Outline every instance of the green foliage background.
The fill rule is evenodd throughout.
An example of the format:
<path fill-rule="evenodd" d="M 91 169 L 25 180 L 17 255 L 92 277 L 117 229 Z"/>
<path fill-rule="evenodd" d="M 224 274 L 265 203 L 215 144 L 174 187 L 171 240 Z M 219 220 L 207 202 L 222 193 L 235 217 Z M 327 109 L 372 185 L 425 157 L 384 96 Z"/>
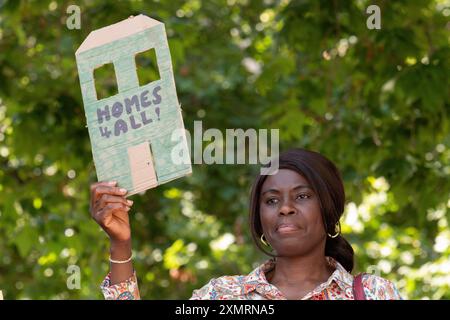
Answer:
<path fill-rule="evenodd" d="M 294 146 L 317 150 L 336 162 L 344 175 L 348 204 L 342 223 L 344 232 L 356 251 L 357 271 L 375 271 L 395 282 L 406 299 L 450 299 L 450 232 L 448 227 L 450 208 L 450 126 L 449 83 L 450 67 L 449 26 L 450 3 L 442 0 L 351 1 L 307 0 L 243 0 L 99 1 L 0 1 L 0 286 L 6 299 L 101 299 L 99 284 L 108 271 L 108 242 L 105 235 L 90 217 L 88 210 L 89 184 L 96 180 L 75 62 L 74 52 L 90 31 L 114 23 L 134 14 L 144 13 L 165 23 L 172 55 L 177 88 L 187 129 L 193 133 L 193 120 L 202 120 L 205 128 L 280 128 L 281 150 Z M 245 274 L 264 259 L 251 242 L 247 216 L 247 207 L 250 185 L 259 167 L 239 165 L 194 165 L 192 176 L 175 181 L 134 197 L 135 205 L 131 215 L 135 261 L 142 297 L 148 299 L 189 298 L 193 289 L 200 287 L 211 278 L 226 274 Z M 81 6 L 82 30 L 68 30 L 66 9 L 71 3 Z M 382 30 L 368 30 L 366 9 L 371 3 L 381 7 Z M 81 290 L 69 290 L 66 285 L 68 265 L 78 265 L 81 271 Z"/>

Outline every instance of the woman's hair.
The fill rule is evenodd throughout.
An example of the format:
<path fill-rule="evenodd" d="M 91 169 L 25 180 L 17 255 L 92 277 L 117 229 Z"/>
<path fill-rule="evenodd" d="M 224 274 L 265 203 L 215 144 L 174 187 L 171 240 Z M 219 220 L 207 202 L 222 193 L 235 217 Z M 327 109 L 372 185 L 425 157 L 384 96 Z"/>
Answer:
<path fill-rule="evenodd" d="M 318 197 L 320 205 L 322 218 L 326 233 L 333 235 L 336 233 L 335 227 L 343 213 L 345 202 L 345 193 L 343 183 L 339 171 L 333 163 L 321 154 L 303 149 L 291 149 L 280 154 L 279 159 L 279 169 L 289 169 L 298 173 L 308 180 L 312 188 Z M 258 175 L 254 183 L 251 192 L 250 205 L 250 220 L 252 236 L 258 248 L 272 257 L 277 257 L 264 249 L 259 239 L 263 233 L 260 216 L 260 202 L 261 188 L 268 175 Z M 353 257 L 354 252 L 351 246 L 340 233 L 336 238 L 327 237 L 325 248 L 325 255 L 332 257 L 340 263 L 348 272 L 352 271 L 354 263 Z"/>

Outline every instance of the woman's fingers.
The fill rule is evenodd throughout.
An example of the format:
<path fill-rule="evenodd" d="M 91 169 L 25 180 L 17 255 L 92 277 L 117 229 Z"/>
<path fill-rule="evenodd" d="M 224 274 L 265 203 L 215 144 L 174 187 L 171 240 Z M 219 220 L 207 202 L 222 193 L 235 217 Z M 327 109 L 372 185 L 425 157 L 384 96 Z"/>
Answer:
<path fill-rule="evenodd" d="M 97 204 L 99 199 L 104 195 L 110 195 L 122 197 L 126 196 L 127 190 L 123 188 L 115 187 L 109 185 L 105 185 L 101 184 L 92 189 L 91 194 L 91 207 L 93 207 Z"/>
<path fill-rule="evenodd" d="M 116 187 L 104 185 L 100 185 L 96 187 L 93 192 L 94 199 L 98 199 L 104 194 L 114 195 L 119 196 L 125 196 L 127 192 L 127 190 L 123 188 Z"/>
<path fill-rule="evenodd" d="M 112 203 L 121 203 L 127 206 L 131 207 L 131 206 L 133 203 L 133 201 L 125 199 L 124 197 L 119 196 L 115 196 L 108 194 L 103 194 L 98 201 L 99 207 L 102 208 L 106 206 L 107 204 Z"/>
<path fill-rule="evenodd" d="M 125 199 L 128 190 L 118 187 L 116 182 L 99 182 L 91 185 L 90 189 L 91 201 L 91 217 L 101 226 L 111 239 L 127 240 L 131 237 L 128 213 L 133 202 L 133 201 Z"/>
<path fill-rule="evenodd" d="M 91 184 L 90 188 L 91 190 L 91 192 L 96 188 L 99 186 L 116 186 L 117 182 L 115 181 L 101 181 L 99 182 L 98 182 Z"/>
<path fill-rule="evenodd" d="M 121 203 L 109 203 L 102 209 L 97 211 L 97 212 L 94 217 L 97 222 L 101 225 L 107 227 L 108 227 L 108 222 L 111 221 L 113 214 L 117 214 L 121 216 L 122 220 L 130 209 L 129 207 Z"/>
<path fill-rule="evenodd" d="M 96 193 L 97 188 L 101 186 L 107 186 L 112 187 L 116 186 L 117 182 L 113 181 L 103 181 L 95 183 L 94 183 L 90 185 L 90 205 L 92 209 L 96 200 L 97 200 L 95 195 Z"/>
<path fill-rule="evenodd" d="M 117 182 L 113 181 L 109 182 L 102 182 L 93 183 L 90 188 L 91 194 L 90 204 L 91 212 L 92 217 L 95 218 L 96 214 L 101 210 L 105 208 L 109 203 L 120 203 L 126 206 L 131 206 L 133 202 L 130 200 L 125 199 L 125 197 L 127 190 L 123 188 L 116 187 Z"/>

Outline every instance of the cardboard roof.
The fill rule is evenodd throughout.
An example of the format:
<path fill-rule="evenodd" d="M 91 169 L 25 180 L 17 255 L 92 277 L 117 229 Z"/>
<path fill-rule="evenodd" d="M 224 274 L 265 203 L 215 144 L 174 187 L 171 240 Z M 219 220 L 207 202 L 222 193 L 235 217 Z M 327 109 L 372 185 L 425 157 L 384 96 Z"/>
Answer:
<path fill-rule="evenodd" d="M 163 23 L 159 21 L 151 18 L 142 14 L 136 16 L 131 16 L 127 19 L 119 22 L 96 30 L 91 32 L 76 51 L 76 55 L 80 54 L 80 53 L 122 38 L 124 38 L 136 33 L 140 32 L 144 30 L 155 26 Z"/>

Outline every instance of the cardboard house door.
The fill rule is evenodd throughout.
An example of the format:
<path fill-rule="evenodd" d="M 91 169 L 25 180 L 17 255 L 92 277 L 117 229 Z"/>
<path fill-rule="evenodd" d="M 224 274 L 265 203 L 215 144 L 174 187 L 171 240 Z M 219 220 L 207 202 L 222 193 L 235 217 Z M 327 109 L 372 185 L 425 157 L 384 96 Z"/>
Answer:
<path fill-rule="evenodd" d="M 127 148 L 129 160 L 132 178 L 133 186 L 137 193 L 145 190 L 151 188 L 156 187 L 158 184 L 157 178 L 154 166 L 150 143 L 147 141 L 137 145 Z"/>

